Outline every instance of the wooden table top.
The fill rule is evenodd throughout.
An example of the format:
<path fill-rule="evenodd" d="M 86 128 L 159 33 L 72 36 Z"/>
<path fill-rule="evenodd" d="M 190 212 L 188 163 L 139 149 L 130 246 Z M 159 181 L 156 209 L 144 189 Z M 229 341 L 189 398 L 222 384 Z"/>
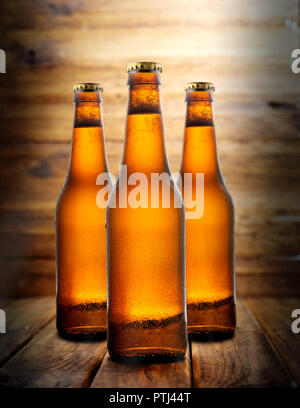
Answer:
<path fill-rule="evenodd" d="M 184 360 L 178 362 L 134 365 L 129 365 L 112 361 L 106 351 L 106 341 L 70 341 L 58 337 L 55 326 L 55 301 L 53 297 L 40 297 L 1 302 L 1 308 L 5 310 L 7 318 L 7 334 L 0 334 L 0 387 L 91 387 L 95 388 L 124 387 L 184 388 L 195 387 L 200 388 L 217 387 L 295 387 L 300 385 L 300 357 L 299 342 L 300 336 L 291 332 L 291 311 L 300 307 L 300 298 L 274 298 L 266 297 L 239 299 L 237 303 L 238 325 L 235 336 L 231 339 L 213 342 L 190 341 L 188 351 Z"/>

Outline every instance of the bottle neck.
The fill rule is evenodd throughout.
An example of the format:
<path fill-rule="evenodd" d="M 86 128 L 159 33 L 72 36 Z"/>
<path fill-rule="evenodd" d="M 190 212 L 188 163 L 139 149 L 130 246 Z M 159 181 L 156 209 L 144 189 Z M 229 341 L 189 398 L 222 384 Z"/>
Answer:
<path fill-rule="evenodd" d="M 127 170 L 128 174 L 135 172 L 141 172 L 149 175 L 154 172 L 165 172 L 169 173 L 169 168 L 165 149 L 162 116 L 160 98 L 160 80 L 158 72 L 135 72 L 129 74 L 128 84 L 129 88 L 128 113 L 127 114 L 126 129 L 125 146 L 123 160 L 123 164 L 127 166 Z"/>
<path fill-rule="evenodd" d="M 186 100 L 187 104 L 184 143 L 183 156 L 181 173 L 205 173 L 205 179 L 216 179 L 221 178 L 221 174 L 217 155 L 215 131 L 213 104 L 213 99 L 210 91 L 188 91 Z"/>
<path fill-rule="evenodd" d="M 69 172 L 69 182 L 81 181 L 95 184 L 97 175 L 103 172 L 108 172 L 107 162 L 105 148 L 101 103 L 102 103 L 100 92 L 76 92 L 75 97 L 75 112 L 71 156 Z"/>

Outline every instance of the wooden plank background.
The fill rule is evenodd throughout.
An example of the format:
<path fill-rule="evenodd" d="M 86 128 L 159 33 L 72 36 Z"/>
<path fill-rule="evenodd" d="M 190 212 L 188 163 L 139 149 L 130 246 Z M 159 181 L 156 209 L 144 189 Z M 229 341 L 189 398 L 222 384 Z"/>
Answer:
<path fill-rule="evenodd" d="M 111 170 L 116 176 L 122 155 L 127 94 L 125 64 L 137 60 L 153 60 L 163 63 L 163 103 L 168 154 L 172 170 L 179 171 L 185 111 L 183 86 L 186 82 L 198 80 L 213 81 L 216 86 L 216 117 L 218 148 L 222 170 L 234 200 L 236 211 L 237 290 L 241 296 L 276 295 L 300 295 L 300 150 L 299 127 L 299 76 L 292 73 L 290 67 L 292 49 L 299 48 L 299 0 L 250 0 L 243 2 L 236 0 L 171 0 L 133 1 L 75 0 L 68 3 L 62 0 L 17 0 L 0 3 L 0 47 L 7 52 L 7 73 L 0 76 L 0 296 L 23 296 L 50 295 L 55 293 L 54 233 L 53 218 L 56 199 L 66 176 L 73 118 L 72 83 L 80 81 L 101 81 L 104 87 L 104 117 L 108 157 Z M 287 21 L 295 21 L 298 25 L 294 30 Z"/>

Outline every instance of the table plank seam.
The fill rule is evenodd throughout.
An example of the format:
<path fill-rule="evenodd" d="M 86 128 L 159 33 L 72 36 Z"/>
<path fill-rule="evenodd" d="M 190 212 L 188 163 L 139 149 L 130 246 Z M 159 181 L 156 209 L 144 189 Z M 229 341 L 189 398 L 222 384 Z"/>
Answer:
<path fill-rule="evenodd" d="M 35 331 L 27 338 L 15 348 L 13 352 L 10 353 L 4 358 L 0 361 L 0 368 L 1 368 L 6 364 L 23 349 L 26 345 L 30 343 L 35 336 L 44 328 L 48 325 L 55 319 L 55 315 L 53 315 L 48 321 L 44 323 Z"/>
<path fill-rule="evenodd" d="M 91 386 L 102 365 L 103 362 L 107 354 L 107 352 L 108 351 L 104 352 L 102 357 L 99 361 L 91 371 L 88 381 L 87 388 L 91 388 Z"/>
<path fill-rule="evenodd" d="M 194 378 L 193 367 L 192 348 L 192 340 L 190 339 L 188 339 L 189 347 L 189 352 L 190 368 L 190 386 L 191 388 L 195 388 L 194 383 Z"/>
<path fill-rule="evenodd" d="M 265 326 L 259 317 L 252 309 L 250 304 L 248 302 L 248 298 L 246 298 L 245 301 L 246 306 L 249 311 L 249 312 L 253 317 L 261 329 L 275 357 L 276 357 L 284 371 L 285 371 L 287 376 L 290 378 L 291 382 L 292 385 L 297 384 L 296 378 L 294 377 L 293 373 L 290 369 L 287 362 L 285 357 L 283 354 L 273 341 L 267 330 Z"/>

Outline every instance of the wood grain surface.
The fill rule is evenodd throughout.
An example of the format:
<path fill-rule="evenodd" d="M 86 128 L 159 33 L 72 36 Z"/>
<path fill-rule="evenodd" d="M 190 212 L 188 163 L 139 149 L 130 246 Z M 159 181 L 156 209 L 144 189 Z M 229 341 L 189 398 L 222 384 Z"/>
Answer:
<path fill-rule="evenodd" d="M 249 298 L 247 303 L 265 332 L 269 339 L 276 349 L 279 354 L 286 364 L 289 370 L 295 379 L 297 385 L 300 386 L 300 366 L 299 343 L 299 335 L 292 332 L 291 325 L 295 318 L 292 318 L 292 311 L 296 309 L 300 309 L 300 305 L 299 298 L 284 298 L 277 301 L 273 298 L 260 298 L 255 299 Z"/>
<path fill-rule="evenodd" d="M 0 365 L 12 356 L 30 340 L 41 328 L 55 318 L 55 303 L 53 299 L 48 297 L 44 298 L 37 298 L 31 299 L 24 299 L 16 300 L 7 307 L 5 307 L 6 319 L 6 331 L 8 332 L 0 337 Z"/>
<path fill-rule="evenodd" d="M 92 388 L 123 388 L 121 387 L 130 388 L 187 388 L 191 387 L 191 364 L 188 350 L 185 359 L 177 362 L 165 363 L 144 364 L 128 365 L 113 361 L 107 354 L 100 368 L 91 385 Z"/>
<path fill-rule="evenodd" d="M 218 149 L 222 170 L 234 201 L 236 213 L 236 264 L 238 293 L 244 296 L 277 295 L 299 295 L 300 289 L 298 274 L 300 265 L 300 152 L 299 125 L 299 76 L 293 74 L 290 67 L 292 50 L 299 47 L 299 30 L 293 30 L 289 22 L 298 21 L 299 5 L 298 0 L 255 0 L 244 2 L 236 0 L 196 0 L 134 1 L 108 1 L 77 0 L 67 3 L 62 0 L 46 1 L 17 0 L 0 4 L 0 46 L 7 54 L 7 73 L 0 76 L 0 296 L 31 296 L 50 295 L 55 293 L 54 232 L 53 216 L 56 200 L 67 172 L 73 121 L 72 84 L 79 81 L 101 81 L 104 87 L 103 104 L 107 151 L 111 171 L 116 177 L 122 155 L 127 95 L 125 66 L 129 62 L 140 60 L 157 60 L 163 64 L 162 89 L 167 151 L 172 170 L 178 172 L 181 159 L 185 110 L 183 86 L 186 82 L 198 80 L 211 81 L 216 84 L 215 105 Z"/>
<path fill-rule="evenodd" d="M 0 336 L 0 387 L 50 388 L 54 387 L 131 388 L 160 388 L 164 387 L 179 388 L 272 387 L 299 387 L 299 358 L 298 335 L 291 332 L 291 311 L 300 306 L 300 297 L 269 297 L 249 298 L 245 301 L 239 298 L 237 302 L 238 326 L 234 337 L 223 341 L 202 341 L 191 340 L 189 349 L 183 361 L 145 364 L 140 362 L 134 365 L 113 361 L 107 354 L 105 340 L 85 341 L 72 341 L 63 339 L 57 336 L 54 319 L 46 324 L 46 305 L 53 312 L 54 298 L 25 299 L 11 302 L 6 308 L 11 320 L 14 315 L 14 324 L 9 324 L 7 334 Z M 23 330 L 31 335 L 25 341 L 21 334 Z M 26 312 L 20 313 L 20 308 Z M 8 341 L 3 340 L 8 335 Z"/>
<path fill-rule="evenodd" d="M 274 354 L 267 339 L 262 330 L 249 312 L 246 305 L 240 300 L 237 304 L 238 327 L 234 338 L 221 342 L 207 342 L 207 343 L 192 341 L 193 369 L 193 385 L 196 387 L 206 388 L 213 387 L 227 387 L 290 386 L 292 381 L 286 370 L 278 359 Z"/>
<path fill-rule="evenodd" d="M 71 341 L 59 338 L 56 331 L 55 322 L 53 321 L 36 335 L 33 340 L 29 343 L 16 355 L 6 364 L 0 369 L 0 383 L 2 387 L 54 388 L 63 388 L 88 387 L 90 383 L 90 379 L 97 370 L 100 364 L 106 350 L 106 342 Z"/>

